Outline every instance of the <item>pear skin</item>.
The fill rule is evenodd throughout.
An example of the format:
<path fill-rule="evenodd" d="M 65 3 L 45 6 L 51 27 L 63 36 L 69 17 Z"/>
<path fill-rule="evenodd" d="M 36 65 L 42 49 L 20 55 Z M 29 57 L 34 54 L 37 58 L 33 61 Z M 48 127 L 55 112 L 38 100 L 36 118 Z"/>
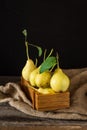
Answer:
<path fill-rule="evenodd" d="M 70 84 L 70 80 L 68 76 L 64 74 L 63 77 L 64 75 L 62 82 L 62 92 L 64 92 L 68 90 Z"/>
<path fill-rule="evenodd" d="M 33 86 L 36 86 L 35 80 L 36 76 L 39 72 L 39 67 L 35 69 L 31 72 L 29 82 L 30 80 L 30 84 Z"/>
<path fill-rule="evenodd" d="M 29 58 L 26 62 L 26 63 L 22 70 L 22 77 L 27 81 L 29 81 L 30 75 L 30 73 L 37 67 L 33 64 L 35 63 L 30 59 Z"/>
<path fill-rule="evenodd" d="M 39 93 L 44 94 L 55 94 L 55 93 L 52 88 L 48 87 L 50 88 L 39 88 L 38 91 Z"/>
<path fill-rule="evenodd" d="M 54 72 L 54 73 L 58 72 L 61 73 L 62 71 L 62 69 L 60 68 L 56 68 Z"/>
<path fill-rule="evenodd" d="M 50 86 L 51 72 L 49 71 L 45 71 L 45 72 L 37 74 L 36 79 L 35 77 L 35 82 L 37 87 L 41 87 L 45 88 Z"/>

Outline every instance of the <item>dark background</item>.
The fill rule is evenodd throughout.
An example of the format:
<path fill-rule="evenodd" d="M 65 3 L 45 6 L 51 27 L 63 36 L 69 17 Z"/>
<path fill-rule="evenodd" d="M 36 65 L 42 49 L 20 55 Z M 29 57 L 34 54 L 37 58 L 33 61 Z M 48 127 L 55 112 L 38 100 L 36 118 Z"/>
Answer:
<path fill-rule="evenodd" d="M 85 3 L 78 3 L 74 2 L 74 1 L 70 3 L 65 1 L 66 2 L 44 1 L 34 1 L 30 2 L 30 0 L 14 0 L 16 1 L 8 0 L 3 0 L 0 5 L 1 7 L 0 30 L 1 34 L 0 35 L 0 75 L 21 75 L 21 71 L 26 61 L 26 55 L 25 50 L 24 37 L 22 33 L 23 29 L 27 29 L 28 33 L 28 38 L 29 42 L 42 46 L 42 48 L 46 48 L 49 50 L 54 47 L 54 51 L 58 51 L 60 60 L 59 58 L 60 66 L 62 68 L 77 68 L 86 67 L 87 65 L 87 19 L 87 4 Z M 36 59 L 35 58 L 36 53 L 32 50 L 31 49 L 30 55 L 32 59 Z"/>

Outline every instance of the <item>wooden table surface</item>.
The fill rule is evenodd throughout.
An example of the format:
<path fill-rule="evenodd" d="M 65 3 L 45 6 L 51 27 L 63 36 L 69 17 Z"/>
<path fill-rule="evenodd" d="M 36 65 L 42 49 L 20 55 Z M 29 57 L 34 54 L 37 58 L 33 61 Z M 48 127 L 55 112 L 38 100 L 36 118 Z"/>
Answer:
<path fill-rule="evenodd" d="M 0 130 L 22 130 L 20 129 L 25 130 L 52 130 L 50 129 L 57 130 L 87 130 L 87 119 L 86 121 L 72 120 L 60 120 L 54 119 L 54 120 L 52 119 L 40 118 L 27 115 L 23 113 L 8 105 L 8 103 L 1 103 L 0 106 Z M 8 82 L 16 82 L 20 80 L 20 77 L 14 76 L 0 76 L 0 85 L 3 85 Z"/>

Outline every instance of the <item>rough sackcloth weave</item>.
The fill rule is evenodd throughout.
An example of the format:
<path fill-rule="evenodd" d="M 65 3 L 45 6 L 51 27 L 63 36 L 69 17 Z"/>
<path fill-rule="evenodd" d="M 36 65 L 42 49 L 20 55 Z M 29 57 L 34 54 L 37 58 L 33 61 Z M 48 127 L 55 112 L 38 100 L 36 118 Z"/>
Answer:
<path fill-rule="evenodd" d="M 32 106 L 31 102 L 27 98 L 25 94 L 21 89 L 20 85 L 14 82 L 9 82 L 4 85 L 1 85 L 0 88 L 0 103 L 6 102 L 7 103 L 12 107 L 13 107 L 22 112 L 28 115 L 45 118 L 57 119 L 80 120 L 87 120 L 87 68 L 85 67 L 86 68 L 74 69 L 63 69 L 63 70 L 70 78 L 71 82 L 69 90 L 71 94 L 70 93 L 71 97 L 70 96 L 71 103 L 70 108 L 63 109 L 59 110 L 44 112 L 38 111 L 33 109 Z"/>

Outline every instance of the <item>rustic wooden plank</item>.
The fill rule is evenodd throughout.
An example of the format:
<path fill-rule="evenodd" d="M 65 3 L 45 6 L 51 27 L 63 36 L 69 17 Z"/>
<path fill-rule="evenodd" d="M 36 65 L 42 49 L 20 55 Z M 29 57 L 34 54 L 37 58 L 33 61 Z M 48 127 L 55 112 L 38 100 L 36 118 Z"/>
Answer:
<path fill-rule="evenodd" d="M 1 127 L 0 130 L 22 130 L 20 129 L 25 130 L 87 130 L 87 129 L 84 125 L 84 128 L 83 128 L 79 126 L 69 126 L 65 127 L 61 126 L 62 127 L 58 126 L 60 127 L 54 126 L 45 126 L 47 127 L 39 126 L 31 126 L 21 127 L 10 126 L 6 127 Z"/>
<path fill-rule="evenodd" d="M 53 119 L 41 118 L 27 115 L 19 111 L 12 107 L 11 107 L 6 103 L 7 104 L 3 103 L 1 104 L 0 105 L 0 125 L 5 126 L 11 125 L 15 126 L 13 125 L 20 126 L 25 126 L 29 125 L 31 126 L 35 125 L 42 126 L 73 126 L 77 125 L 83 127 L 83 126 L 87 126 L 87 121 L 71 120 L 61 120 Z"/>
<path fill-rule="evenodd" d="M 45 95 L 45 96 L 41 94 L 35 93 L 35 104 L 36 102 L 35 106 L 37 110 L 41 110 L 43 111 L 47 110 L 45 111 L 49 110 L 53 110 L 69 107 L 70 105 L 70 103 L 69 94 L 70 96 L 69 92 L 64 92 L 66 93 L 61 93 L 51 94 Z"/>
<path fill-rule="evenodd" d="M 20 80 L 20 76 L 0 76 L 0 85 L 6 84 L 8 82 L 19 82 Z"/>

